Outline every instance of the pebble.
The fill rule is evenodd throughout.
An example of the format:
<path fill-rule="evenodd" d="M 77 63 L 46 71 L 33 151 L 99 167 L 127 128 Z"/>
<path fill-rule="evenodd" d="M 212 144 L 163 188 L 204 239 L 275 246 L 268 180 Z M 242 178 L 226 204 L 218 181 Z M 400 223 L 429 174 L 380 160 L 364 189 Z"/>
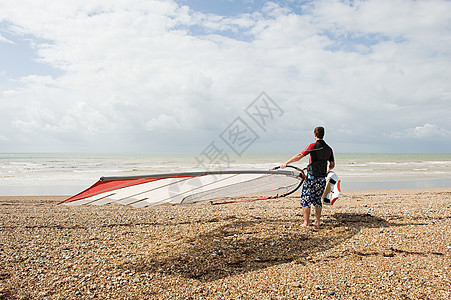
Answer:
<path fill-rule="evenodd" d="M 54 206 L 64 197 L 0 197 L 0 299 L 75 299 L 96 298 L 129 299 L 318 299 L 327 298 L 336 299 L 451 299 L 449 287 L 451 256 L 448 234 L 451 228 L 451 189 L 431 190 L 348 192 L 360 199 L 341 198 L 334 206 L 323 208 L 323 224 L 320 230 L 301 228 L 302 220 L 297 195 L 283 199 L 217 206 L 212 206 L 208 203 L 174 206 L 159 206 L 141 209 L 118 205 L 96 206 Z"/>

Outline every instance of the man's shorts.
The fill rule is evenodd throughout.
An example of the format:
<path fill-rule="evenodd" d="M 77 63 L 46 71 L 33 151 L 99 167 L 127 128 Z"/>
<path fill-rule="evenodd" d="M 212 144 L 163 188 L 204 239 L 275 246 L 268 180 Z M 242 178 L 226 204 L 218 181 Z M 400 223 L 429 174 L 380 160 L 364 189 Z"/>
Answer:
<path fill-rule="evenodd" d="M 317 207 L 322 207 L 322 195 L 324 191 L 326 184 L 326 177 L 316 177 L 306 172 L 306 177 L 302 186 L 301 199 L 300 203 L 302 207 L 308 207 L 312 206 Z"/>

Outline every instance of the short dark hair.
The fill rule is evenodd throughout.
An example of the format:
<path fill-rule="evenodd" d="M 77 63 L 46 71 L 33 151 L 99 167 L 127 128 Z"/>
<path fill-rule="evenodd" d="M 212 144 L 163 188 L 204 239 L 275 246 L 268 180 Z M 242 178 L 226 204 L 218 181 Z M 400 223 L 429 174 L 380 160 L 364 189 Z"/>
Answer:
<path fill-rule="evenodd" d="M 323 127 L 319 126 L 314 129 L 314 133 L 316 137 L 322 139 L 324 136 L 325 131 Z"/>

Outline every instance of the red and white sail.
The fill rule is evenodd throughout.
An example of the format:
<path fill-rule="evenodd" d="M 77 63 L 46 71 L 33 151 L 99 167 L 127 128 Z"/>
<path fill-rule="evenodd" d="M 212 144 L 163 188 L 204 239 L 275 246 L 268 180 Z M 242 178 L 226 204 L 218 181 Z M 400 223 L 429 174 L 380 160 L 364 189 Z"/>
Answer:
<path fill-rule="evenodd" d="M 294 170 L 249 170 L 245 171 L 216 171 L 160 174 L 124 177 L 103 177 L 91 187 L 60 203 L 68 205 L 84 205 L 88 204 L 99 205 L 114 203 L 143 207 L 168 203 L 172 204 L 187 203 L 230 197 L 248 196 L 262 193 L 269 194 L 269 198 L 280 197 L 293 192 L 299 188 L 303 180 L 302 171 Z"/>

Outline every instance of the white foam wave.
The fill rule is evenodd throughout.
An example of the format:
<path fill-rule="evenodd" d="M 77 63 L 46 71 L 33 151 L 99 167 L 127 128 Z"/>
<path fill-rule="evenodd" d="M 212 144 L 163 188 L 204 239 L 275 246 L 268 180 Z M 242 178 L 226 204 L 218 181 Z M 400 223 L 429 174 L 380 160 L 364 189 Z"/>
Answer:
<path fill-rule="evenodd" d="M 29 186 L 44 185 L 48 186 L 79 185 L 90 185 L 102 176 L 111 176 L 127 174 L 149 174 L 179 172 L 211 169 L 236 169 L 240 170 L 251 169 L 270 170 L 293 155 L 285 155 L 261 154 L 233 158 L 229 164 L 210 164 L 200 165 L 195 155 L 151 154 L 97 154 L 93 155 L 85 154 L 0 154 L 0 185 L 7 186 Z M 349 178 L 370 180 L 381 180 L 385 178 L 446 178 L 451 177 L 451 154 L 443 155 L 437 157 L 433 155 L 380 155 L 341 155 L 337 154 L 336 159 L 336 166 L 335 171 L 343 178 Z M 307 166 L 309 160 L 305 158 L 293 165 L 303 168 Z"/>

